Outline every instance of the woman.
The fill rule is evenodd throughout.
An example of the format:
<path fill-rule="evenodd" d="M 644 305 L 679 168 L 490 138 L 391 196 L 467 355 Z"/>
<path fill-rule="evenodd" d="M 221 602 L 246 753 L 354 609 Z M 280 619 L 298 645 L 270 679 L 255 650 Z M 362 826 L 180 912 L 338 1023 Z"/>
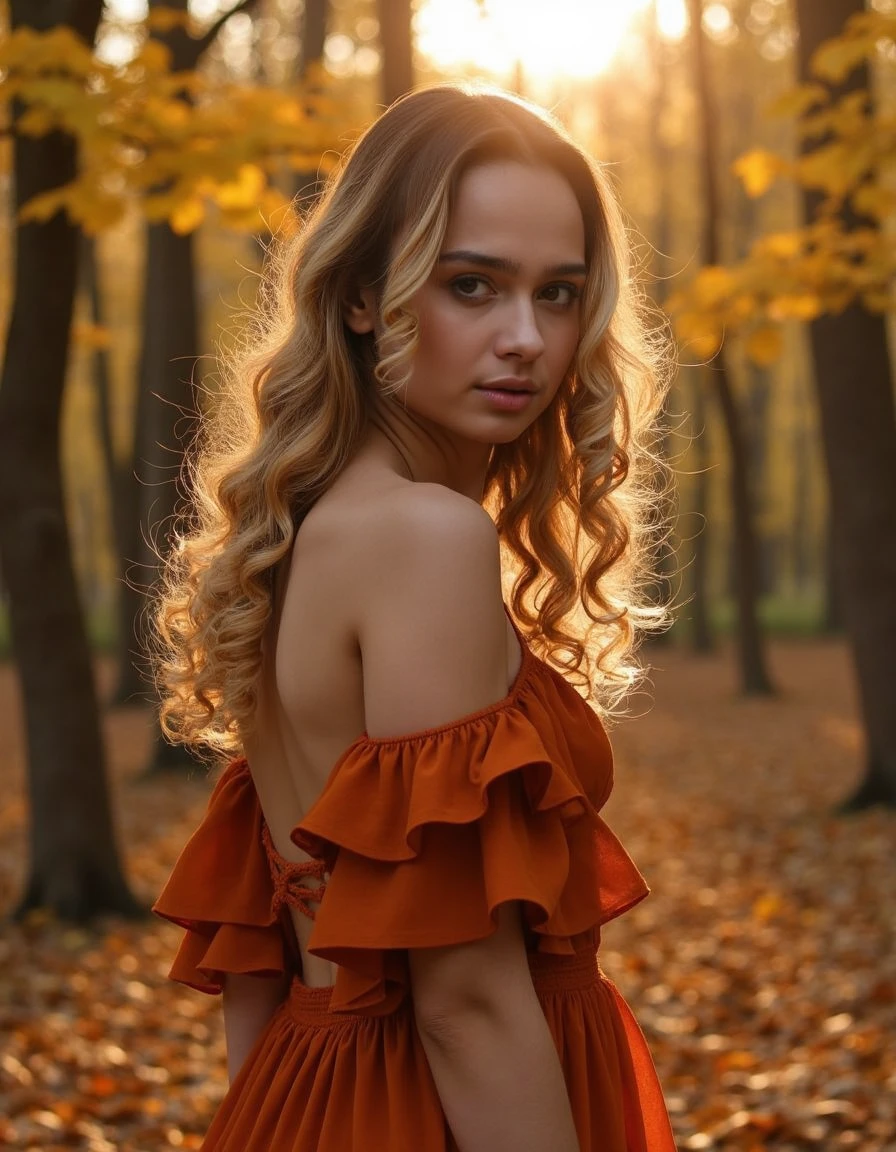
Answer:
<path fill-rule="evenodd" d="M 599 719 L 566 676 L 604 702 L 630 683 L 634 631 L 651 616 L 634 602 L 645 547 L 635 470 L 659 396 L 658 355 L 637 319 L 623 230 L 606 180 L 546 115 L 506 95 L 438 86 L 400 100 L 362 137 L 283 259 L 262 322 L 233 368 L 195 469 L 194 525 L 174 552 L 159 613 L 164 724 L 171 737 L 233 758 L 215 788 L 206 818 L 185 849 L 154 910 L 188 929 L 171 976 L 205 992 L 223 992 L 231 1086 L 202 1147 L 238 1152 L 481 1152 L 675 1152 L 667 1115 L 647 1046 L 624 1001 L 595 963 L 601 925 L 648 895 L 646 883 L 598 813 L 613 786 L 610 748 Z M 567 622 L 578 605 L 596 625 L 597 661 Z M 501 550 L 518 569 L 511 615 L 502 598 Z"/>

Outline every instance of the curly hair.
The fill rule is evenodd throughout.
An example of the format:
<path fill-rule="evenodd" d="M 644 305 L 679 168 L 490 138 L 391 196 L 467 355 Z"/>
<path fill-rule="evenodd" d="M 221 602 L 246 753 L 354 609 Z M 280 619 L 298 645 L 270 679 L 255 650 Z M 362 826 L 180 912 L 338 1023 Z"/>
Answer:
<path fill-rule="evenodd" d="M 493 446 L 482 501 L 498 528 L 505 570 L 513 575 L 510 609 L 535 650 L 581 687 L 604 714 L 617 706 L 639 674 L 633 655 L 639 633 L 664 621 L 664 611 L 643 598 L 651 553 L 651 510 L 657 501 L 652 436 L 666 381 L 666 330 L 653 324 L 631 274 L 629 238 L 608 179 L 548 114 L 506 93 L 444 84 L 415 92 L 395 103 L 357 142 L 296 234 L 274 253 L 253 320 L 221 367 L 225 387 L 204 425 L 189 467 L 190 513 L 166 560 L 154 615 L 162 729 L 170 739 L 225 755 L 238 754 L 253 724 L 263 637 L 271 615 L 274 572 L 288 555 L 301 519 L 352 459 L 367 430 L 372 388 L 399 392 L 408 380 L 419 334 L 411 299 L 427 280 L 439 256 L 459 177 L 474 164 L 503 158 L 553 168 L 569 182 L 583 215 L 587 274 L 581 304 L 582 333 L 573 363 L 550 407 L 514 442 Z M 342 301 L 361 284 L 377 284 L 386 356 L 343 324 Z"/>

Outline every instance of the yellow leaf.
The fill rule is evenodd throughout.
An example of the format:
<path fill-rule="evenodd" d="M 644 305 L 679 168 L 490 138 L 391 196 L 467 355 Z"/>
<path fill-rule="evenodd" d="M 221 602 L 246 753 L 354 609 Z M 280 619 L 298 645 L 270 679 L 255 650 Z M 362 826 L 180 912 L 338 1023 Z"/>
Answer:
<path fill-rule="evenodd" d="M 137 59 L 150 73 L 156 74 L 168 71 L 171 60 L 171 53 L 168 47 L 158 40 L 148 39 L 142 47 Z"/>
<path fill-rule="evenodd" d="M 262 170 L 257 165 L 245 164 L 239 168 L 236 181 L 221 184 L 214 193 L 214 198 L 223 210 L 244 210 L 257 205 L 259 197 L 266 184 L 266 179 Z"/>
<path fill-rule="evenodd" d="M 823 103 L 828 95 L 826 88 L 818 84 L 804 84 L 790 90 L 773 102 L 767 110 L 768 116 L 789 118 L 803 116 L 809 109 Z"/>
<path fill-rule="evenodd" d="M 709 308 L 723 304 L 734 291 L 735 285 L 733 276 L 727 269 L 720 266 L 708 266 L 700 270 L 691 288 L 700 307 Z"/>
<path fill-rule="evenodd" d="M 167 32 L 179 27 L 186 27 L 190 19 L 188 12 L 166 7 L 152 8 L 147 17 L 145 23 L 148 28 L 161 32 Z"/>
<path fill-rule="evenodd" d="M 779 296 L 773 300 L 768 309 L 769 315 L 773 320 L 781 320 L 790 318 L 805 321 L 809 321 L 820 315 L 823 310 L 823 303 L 816 295 L 808 293 Z"/>
<path fill-rule="evenodd" d="M 748 195 L 755 198 L 763 194 L 785 169 L 786 165 L 781 158 L 765 150 L 755 149 L 739 157 L 732 166 L 733 171 L 740 179 Z"/>
<path fill-rule="evenodd" d="M 860 298 L 863 305 L 867 311 L 878 314 L 882 314 L 893 310 L 894 304 L 894 298 L 892 294 L 886 291 L 878 290 L 872 290 L 862 293 Z"/>
<path fill-rule="evenodd" d="M 780 330 L 776 327 L 764 326 L 756 329 L 747 336 L 745 344 L 745 349 L 748 356 L 755 364 L 765 367 L 771 365 L 779 359 L 782 351 L 782 340 Z"/>
<path fill-rule="evenodd" d="M 169 220 L 170 227 L 176 234 L 187 234 L 200 226 L 205 216 L 205 207 L 203 201 L 197 197 L 192 197 L 186 200 L 181 201 L 171 214 Z"/>
<path fill-rule="evenodd" d="M 754 901 L 752 910 L 754 918 L 759 920 L 766 921 L 778 914 L 781 910 L 783 906 L 780 898 L 777 894 L 769 893 L 758 898 Z"/>
<path fill-rule="evenodd" d="M 760 255 L 767 255 L 772 257 L 788 259 L 796 256 L 801 252 L 803 245 L 803 236 L 798 232 L 791 232 L 787 233 L 773 233 L 760 238 L 754 246 L 754 251 Z"/>
<path fill-rule="evenodd" d="M 883 219 L 891 214 L 896 204 L 896 196 L 893 191 L 874 184 L 867 184 L 862 186 L 853 193 L 851 200 L 853 207 L 859 214 L 879 219 Z"/>
<path fill-rule="evenodd" d="M 53 130 L 57 125 L 57 118 L 41 107 L 29 107 L 21 114 L 16 122 L 17 131 L 23 135 L 38 137 L 45 135 Z"/>
<path fill-rule="evenodd" d="M 702 360 L 711 358 L 721 346 L 722 336 L 718 328 L 703 316 L 694 312 L 685 312 L 675 317 L 674 326 L 677 337 L 683 348 L 689 353 Z"/>
<path fill-rule="evenodd" d="M 822 44 L 815 52 L 810 63 L 811 72 L 820 78 L 838 83 L 844 80 L 854 69 L 867 60 L 874 49 L 874 38 L 859 37 L 853 38 L 835 37 Z"/>
<path fill-rule="evenodd" d="M 65 187 L 53 189 L 32 198 L 23 205 L 19 213 L 19 221 L 24 222 L 46 222 L 67 204 L 71 187 L 70 185 Z"/>

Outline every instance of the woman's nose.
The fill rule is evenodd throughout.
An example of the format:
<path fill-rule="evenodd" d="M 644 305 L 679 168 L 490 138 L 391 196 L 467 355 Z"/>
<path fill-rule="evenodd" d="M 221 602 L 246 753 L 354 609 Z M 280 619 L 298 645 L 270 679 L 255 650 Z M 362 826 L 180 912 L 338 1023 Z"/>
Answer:
<path fill-rule="evenodd" d="M 515 356 L 524 361 L 534 360 L 544 349 L 544 340 L 538 324 L 534 306 L 532 300 L 528 299 L 509 302 L 501 317 L 501 325 L 496 342 L 496 351 L 499 356 Z"/>

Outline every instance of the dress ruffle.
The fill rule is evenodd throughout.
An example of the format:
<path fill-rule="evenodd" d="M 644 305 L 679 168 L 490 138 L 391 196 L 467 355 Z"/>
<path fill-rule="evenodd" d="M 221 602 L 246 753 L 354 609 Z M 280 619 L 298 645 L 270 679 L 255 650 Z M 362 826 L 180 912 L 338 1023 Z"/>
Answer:
<path fill-rule="evenodd" d="M 212 792 L 205 817 L 182 851 L 153 911 L 187 930 L 170 971 L 170 977 L 205 993 L 221 993 L 224 974 L 278 975 L 294 969 L 288 935 L 274 908 L 274 887 L 261 833 L 265 822 L 246 761 L 235 761 L 226 768 Z"/>
<path fill-rule="evenodd" d="M 379 1015 L 392 1011 L 409 989 L 406 948 L 453 945 L 486 938 L 496 929 L 499 904 L 520 900 L 532 951 L 568 956 L 596 947 L 599 927 L 649 894 L 645 880 L 598 812 L 612 789 L 612 754 L 602 724 L 562 676 L 526 653 L 514 690 L 504 701 L 455 722 L 393 740 L 360 736 L 339 759 L 320 797 L 291 834 L 297 847 L 326 862 L 331 874 L 315 918 L 308 951 L 339 965 L 330 1009 Z M 220 992 L 224 973 L 279 974 L 293 965 L 289 927 L 277 913 L 269 864 L 263 844 L 264 820 L 246 761 L 235 761 L 225 770 L 210 799 L 206 816 L 182 853 L 153 910 L 188 929 L 170 976 L 205 992 Z"/>
<path fill-rule="evenodd" d="M 535 951 L 567 956 L 594 946 L 596 928 L 649 894 L 644 879 L 600 816 L 591 796 L 604 792 L 602 777 L 610 772 L 609 758 L 591 756 L 590 789 L 550 739 L 526 717 L 522 699 L 456 724 L 395 740 L 359 739 L 341 760 L 316 804 L 291 834 L 298 848 L 329 861 L 331 876 L 315 921 L 308 951 L 340 965 L 330 1006 L 333 1011 L 391 1012 L 408 988 L 407 966 L 401 950 L 466 943 L 490 936 L 497 926 L 497 907 L 506 901 L 519 900 Z"/>

